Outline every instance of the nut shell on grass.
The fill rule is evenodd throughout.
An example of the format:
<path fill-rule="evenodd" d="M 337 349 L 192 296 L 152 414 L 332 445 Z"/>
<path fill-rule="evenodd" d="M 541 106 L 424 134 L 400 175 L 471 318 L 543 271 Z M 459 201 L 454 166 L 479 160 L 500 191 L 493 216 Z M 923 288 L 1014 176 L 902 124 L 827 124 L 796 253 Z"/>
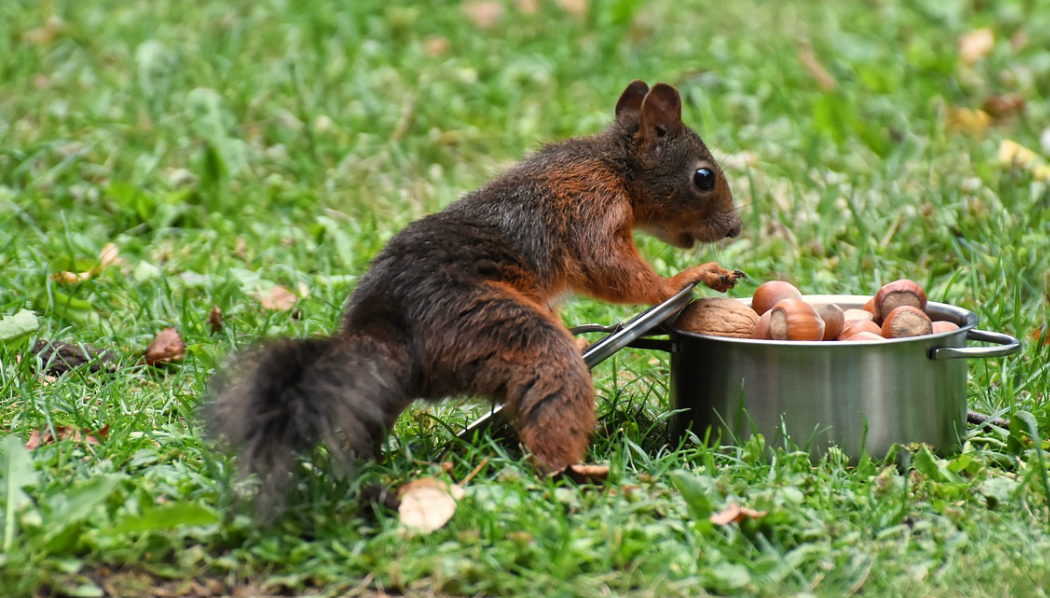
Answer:
<path fill-rule="evenodd" d="M 759 318 L 755 311 L 740 301 L 724 297 L 700 298 L 687 306 L 678 317 L 675 324 L 677 328 L 683 331 L 714 336 L 741 338 L 751 338 L 756 324 Z"/>

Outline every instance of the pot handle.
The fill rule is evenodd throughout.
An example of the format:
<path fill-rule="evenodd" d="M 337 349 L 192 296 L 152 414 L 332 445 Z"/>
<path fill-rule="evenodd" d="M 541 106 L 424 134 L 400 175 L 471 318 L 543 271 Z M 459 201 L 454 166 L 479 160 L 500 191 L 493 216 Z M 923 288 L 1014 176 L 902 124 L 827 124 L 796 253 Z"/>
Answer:
<path fill-rule="evenodd" d="M 1019 339 L 1006 334 L 975 329 L 970 329 L 967 333 L 966 340 L 971 341 L 994 343 L 996 347 L 968 347 L 964 348 L 948 347 L 933 347 L 929 349 L 928 357 L 932 360 L 939 361 L 958 358 L 980 358 L 1006 356 L 1018 352 L 1021 348 L 1021 343 Z"/>
<path fill-rule="evenodd" d="M 668 350 L 667 344 L 645 342 L 641 337 L 672 317 L 680 311 L 691 301 L 696 282 L 688 285 L 668 300 L 640 314 L 625 324 L 617 324 L 613 326 L 606 326 L 595 324 L 585 324 L 569 329 L 574 334 L 593 332 L 609 332 L 608 336 L 604 337 L 586 350 L 582 357 L 589 370 L 625 347 L 630 346 Z"/>

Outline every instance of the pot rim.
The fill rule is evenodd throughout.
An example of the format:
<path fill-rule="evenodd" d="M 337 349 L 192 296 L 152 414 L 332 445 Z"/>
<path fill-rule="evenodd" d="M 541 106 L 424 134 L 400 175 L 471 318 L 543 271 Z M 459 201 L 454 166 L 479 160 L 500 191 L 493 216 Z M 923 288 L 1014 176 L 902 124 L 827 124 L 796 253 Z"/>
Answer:
<path fill-rule="evenodd" d="M 959 325 L 959 329 L 935 334 L 892 339 L 852 341 L 845 343 L 851 346 L 876 346 L 894 343 L 924 342 L 930 339 L 938 339 L 960 334 L 965 334 L 979 324 L 979 317 L 973 312 L 964 308 L 943 303 L 928 301 L 926 311 L 935 320 L 945 320 L 952 321 Z M 666 327 L 676 335 L 718 342 L 761 345 L 765 346 L 778 345 L 795 348 L 808 347 L 821 347 L 830 348 L 843 343 L 832 341 L 800 341 L 756 339 L 708 335 L 679 329 L 674 326 L 678 316 L 676 313 L 673 321 Z M 802 299 L 814 303 L 833 303 L 844 309 L 861 308 L 872 297 L 865 295 L 804 295 Z M 734 299 L 750 306 L 752 297 Z"/>

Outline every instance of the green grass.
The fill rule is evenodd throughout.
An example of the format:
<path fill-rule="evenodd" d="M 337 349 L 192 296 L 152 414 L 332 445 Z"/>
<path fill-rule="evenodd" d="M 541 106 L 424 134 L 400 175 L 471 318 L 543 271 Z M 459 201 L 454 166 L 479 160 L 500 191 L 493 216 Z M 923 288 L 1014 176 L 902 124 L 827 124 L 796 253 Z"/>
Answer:
<path fill-rule="evenodd" d="M 4 595 L 144 595 L 151 585 L 185 590 L 193 578 L 205 588 L 324 594 L 382 591 L 426 595 L 554 595 L 1045 596 L 1050 585 L 1050 520 L 1046 474 L 1050 381 L 1050 190 L 1032 169 L 1001 164 L 999 146 L 1009 139 L 1050 158 L 1050 4 L 1046 0 L 852 3 L 592 0 L 582 20 L 543 0 L 536 14 L 522 14 L 513 1 L 489 31 L 473 24 L 458 2 L 90 2 L 17 0 L 0 3 L 0 317 L 35 311 L 40 329 L 0 345 L 0 500 L 3 535 L 0 582 Z M 263 336 L 310 336 L 333 330 L 357 277 L 388 238 L 413 219 L 437 210 L 547 140 L 597 131 L 610 120 L 618 92 L 633 78 L 673 83 L 683 91 L 686 116 L 727 166 L 746 229 L 733 243 L 684 253 L 641 238 L 642 249 L 663 275 L 712 258 L 764 280 L 791 279 L 809 293 L 864 293 L 900 276 L 916 278 L 935 299 L 974 310 L 983 327 L 1024 338 L 1023 353 L 969 363 L 970 408 L 1019 422 L 1012 434 L 972 428 L 962 455 L 913 461 L 904 469 L 870 459 L 851 466 L 835 453 L 816 463 L 783 449 L 767 460 L 758 439 L 739 449 L 665 442 L 667 363 L 660 354 L 627 350 L 594 371 L 601 419 L 589 460 L 612 465 L 610 482 L 594 488 L 536 478 L 519 449 L 485 439 L 446 455 L 458 480 L 488 458 L 448 526 L 429 536 L 405 537 L 394 514 L 355 499 L 359 485 L 392 487 L 441 470 L 436 461 L 453 432 L 484 409 L 471 400 L 411 409 L 400 421 L 383 463 L 362 464 L 352 479 L 340 479 L 319 455 L 293 494 L 288 515 L 269 528 L 253 523 L 251 497 L 231 460 L 205 442 L 196 412 L 211 374 L 232 352 Z M 37 338 L 90 344 L 118 355 L 115 373 L 78 370 L 48 382 L 37 372 L 30 348 Z M 950 126 L 950 113 L 1011 94 L 1024 99 L 1025 109 L 972 133 Z M 188 346 L 186 360 L 160 369 L 140 366 L 142 352 L 159 329 L 177 326 Z M 616 322 L 639 310 L 577 298 L 564 307 L 566 323 Z M 24 450 L 34 430 L 105 428 L 109 435 L 97 446 L 69 439 Z M 91 269 L 105 243 L 116 243 L 123 261 L 80 285 L 56 284 L 51 274 Z M 995 31 L 995 48 L 971 66 L 959 60 L 959 37 L 982 26 Z M 309 291 L 293 311 L 263 311 L 255 294 L 275 284 Z M 705 516 L 734 502 L 770 512 L 766 517 L 722 528 Z M 803 38 L 838 84 L 824 91 L 797 58 Z M 225 312 L 225 327 L 213 335 L 206 320 L 213 305 Z M 447 38 L 448 52 L 432 56 L 426 41 Z"/>

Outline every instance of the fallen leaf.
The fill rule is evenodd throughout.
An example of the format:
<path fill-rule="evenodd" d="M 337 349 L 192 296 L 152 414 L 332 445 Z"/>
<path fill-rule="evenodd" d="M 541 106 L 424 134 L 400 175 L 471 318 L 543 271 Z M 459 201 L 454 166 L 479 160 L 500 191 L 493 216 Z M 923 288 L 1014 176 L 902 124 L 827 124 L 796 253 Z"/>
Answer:
<path fill-rule="evenodd" d="M 1050 334 L 1044 336 L 1044 326 L 1039 326 L 1030 333 L 1030 338 L 1037 344 L 1041 342 L 1042 346 L 1046 346 L 1050 345 Z"/>
<path fill-rule="evenodd" d="M 604 481 L 608 479 L 609 467 L 605 465 L 594 465 L 574 464 L 554 473 L 553 476 L 558 477 L 566 477 L 572 480 L 578 484 L 596 484 Z"/>
<path fill-rule="evenodd" d="M 504 10 L 502 3 L 494 0 L 477 0 L 462 4 L 462 9 L 470 21 L 479 28 L 487 30 L 494 26 L 497 21 L 501 18 Z"/>
<path fill-rule="evenodd" d="M 450 40 L 446 37 L 438 35 L 434 35 L 427 38 L 423 43 L 423 47 L 424 53 L 431 57 L 439 57 L 447 54 L 451 46 Z"/>
<path fill-rule="evenodd" d="M 993 117 L 998 118 L 1002 118 L 1024 113 L 1026 105 L 1024 97 L 1021 94 L 1013 93 L 1000 96 L 990 96 L 982 103 L 982 109 Z"/>
<path fill-rule="evenodd" d="M 299 298 L 290 290 L 280 285 L 275 285 L 265 292 L 258 291 L 257 296 L 260 302 L 265 309 L 276 311 L 286 311 L 294 307 Z"/>
<path fill-rule="evenodd" d="M 992 29 L 985 27 L 967 33 L 959 37 L 959 54 L 962 61 L 968 65 L 972 65 L 982 58 L 989 54 L 994 47 L 995 43 L 995 35 Z"/>
<path fill-rule="evenodd" d="M 589 8 L 590 0 L 558 0 L 558 4 L 571 16 L 577 19 L 581 19 L 586 16 Z"/>
<path fill-rule="evenodd" d="M 64 284 L 74 284 L 85 281 L 90 279 L 92 275 L 91 275 L 90 271 L 81 273 L 75 273 L 67 271 L 52 274 L 49 278 L 53 281 Z"/>
<path fill-rule="evenodd" d="M 814 53 L 812 46 L 808 39 L 799 40 L 797 56 L 799 62 L 803 67 L 816 81 L 819 87 L 825 91 L 829 91 L 837 88 L 838 84 L 834 76 L 828 71 L 824 67 Z"/>
<path fill-rule="evenodd" d="M 145 360 L 148 365 L 154 365 L 182 360 L 185 356 L 186 346 L 177 329 L 173 327 L 169 327 L 158 332 L 154 339 L 147 348 L 145 352 Z"/>
<path fill-rule="evenodd" d="M 1031 149 L 1023 146 L 1012 140 L 1005 139 L 1001 142 L 998 155 L 998 159 L 1001 165 L 1012 168 L 1017 168 L 1030 171 L 1035 179 L 1042 182 L 1050 182 L 1050 164 Z"/>
<path fill-rule="evenodd" d="M 68 426 L 54 426 L 54 435 L 51 430 L 34 430 L 25 444 L 26 450 L 33 450 L 42 445 L 55 443 L 60 440 L 70 440 L 91 445 L 100 445 L 108 434 L 109 424 L 95 431 L 85 431 L 81 429 Z"/>
<path fill-rule="evenodd" d="M 119 249 L 114 243 L 107 243 L 100 251 L 99 257 L 96 265 L 86 271 L 77 273 L 65 271 L 51 275 L 50 279 L 57 282 L 65 284 L 73 284 L 89 280 L 99 275 L 107 267 L 114 264 L 121 263 L 119 256 Z"/>
<path fill-rule="evenodd" d="M 521 13 L 529 15 L 536 14 L 539 10 L 539 0 L 517 0 L 516 3 L 518 9 Z"/>
<path fill-rule="evenodd" d="M 451 485 L 432 477 L 426 477 L 406 483 L 399 491 L 400 503 L 398 508 L 399 520 L 405 527 L 420 533 L 429 533 L 442 527 L 450 520 L 456 509 L 458 500 L 465 494 L 461 486 Z"/>
<path fill-rule="evenodd" d="M 209 313 L 207 321 L 212 334 L 219 332 L 224 327 L 223 312 L 218 306 L 213 306 Z"/>
<path fill-rule="evenodd" d="M 121 263 L 122 261 L 119 257 L 119 249 L 117 245 L 111 242 L 105 244 L 100 251 L 99 258 L 99 262 L 96 268 L 99 271 L 111 265 L 115 265 Z"/>
<path fill-rule="evenodd" d="M 237 236 L 235 247 L 233 253 L 234 256 L 244 261 L 248 261 L 247 250 L 247 243 L 243 236 Z"/>
<path fill-rule="evenodd" d="M 59 17 L 52 15 L 47 20 L 44 26 L 26 31 L 23 35 L 23 41 L 36 45 L 44 45 L 54 41 L 57 37 L 63 25 L 63 21 Z"/>
<path fill-rule="evenodd" d="M 1029 168 L 1040 161 L 1040 157 L 1032 150 L 1009 139 L 1001 141 L 998 157 L 1000 163 L 1005 166 L 1010 166 L 1028 169 Z"/>
<path fill-rule="evenodd" d="M 732 503 L 727 508 L 720 512 L 710 515 L 710 521 L 717 525 L 726 525 L 730 523 L 738 523 L 747 518 L 755 519 L 759 519 L 768 514 L 766 511 L 758 511 Z"/>
<path fill-rule="evenodd" d="M 990 115 L 982 110 L 978 110 L 962 107 L 953 107 L 948 109 L 947 118 L 947 124 L 950 129 L 957 132 L 963 132 L 973 134 L 980 134 L 987 130 L 991 124 L 991 119 Z"/>

